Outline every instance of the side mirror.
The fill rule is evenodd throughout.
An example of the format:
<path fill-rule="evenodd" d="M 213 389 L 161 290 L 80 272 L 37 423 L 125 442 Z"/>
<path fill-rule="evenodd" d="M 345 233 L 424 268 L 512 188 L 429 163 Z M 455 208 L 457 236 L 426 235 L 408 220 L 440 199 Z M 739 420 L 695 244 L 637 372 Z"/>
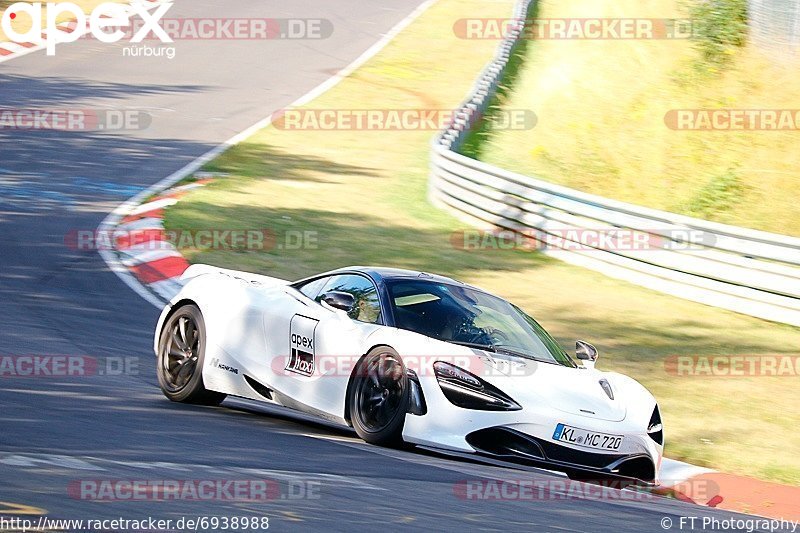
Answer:
<path fill-rule="evenodd" d="M 594 346 L 587 342 L 580 340 L 576 341 L 576 357 L 583 362 L 583 366 L 587 368 L 594 368 L 596 362 L 599 356 L 598 350 Z"/>
<path fill-rule="evenodd" d="M 321 298 L 321 302 L 332 308 L 341 310 L 347 313 L 351 312 L 355 306 L 355 297 L 349 293 L 341 291 L 330 291 L 323 294 Z"/>

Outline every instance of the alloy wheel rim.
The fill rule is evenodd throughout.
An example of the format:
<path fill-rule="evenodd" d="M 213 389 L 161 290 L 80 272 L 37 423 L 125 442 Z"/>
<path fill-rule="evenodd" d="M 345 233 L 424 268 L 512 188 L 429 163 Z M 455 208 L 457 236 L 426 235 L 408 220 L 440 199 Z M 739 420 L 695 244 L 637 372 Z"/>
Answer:
<path fill-rule="evenodd" d="M 406 386 L 403 379 L 404 371 L 402 363 L 392 354 L 381 354 L 366 361 L 365 369 L 366 373 L 360 384 L 357 394 L 358 416 L 363 428 L 371 432 L 377 432 L 386 428 L 394 419 L 402 405 L 402 401 Z"/>
<path fill-rule="evenodd" d="M 197 325 L 192 317 L 183 315 L 178 317 L 169 327 L 168 336 L 162 350 L 162 374 L 171 392 L 177 392 L 185 388 L 193 376 L 196 369 L 199 356 L 200 337 Z"/>

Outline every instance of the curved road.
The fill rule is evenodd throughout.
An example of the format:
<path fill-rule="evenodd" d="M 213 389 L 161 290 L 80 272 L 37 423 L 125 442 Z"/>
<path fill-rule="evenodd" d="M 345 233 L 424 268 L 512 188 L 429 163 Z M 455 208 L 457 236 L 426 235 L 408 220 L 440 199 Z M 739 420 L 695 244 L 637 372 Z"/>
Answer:
<path fill-rule="evenodd" d="M 275 110 L 284 107 L 352 61 L 418 5 L 418 0 L 239 0 L 225 3 L 206 0 L 178 0 L 168 17 L 293 17 L 330 19 L 334 24 L 334 35 L 327 40 L 179 41 L 176 59 L 122 58 L 121 46 L 87 41 L 61 46 L 54 58 L 38 52 L 0 65 L 0 108 L 144 109 L 154 117 L 149 129 L 121 133 L 0 131 L 0 357 L 35 355 L 87 356 L 101 361 L 100 370 L 123 360 L 128 366 L 120 375 L 14 377 L 0 366 L 0 516 L 21 518 L 38 513 L 61 519 L 154 518 L 176 520 L 183 516 L 269 516 L 272 530 L 315 527 L 346 531 L 359 526 L 445 530 L 661 531 L 661 518 L 685 515 L 727 517 L 731 514 L 662 499 L 643 502 L 547 498 L 537 501 L 463 500 L 456 489 L 462 481 L 524 475 L 543 482 L 560 479 L 540 471 L 521 472 L 426 454 L 381 449 L 364 445 L 349 432 L 279 410 L 231 400 L 219 408 L 181 407 L 165 400 L 156 386 L 150 337 L 158 312 L 110 273 L 97 253 L 65 247 L 64 236 L 75 230 L 93 230 L 112 208 Z M 82 480 L 266 479 L 277 481 L 281 496 L 269 503 L 172 501 L 87 501 L 73 488 Z"/>

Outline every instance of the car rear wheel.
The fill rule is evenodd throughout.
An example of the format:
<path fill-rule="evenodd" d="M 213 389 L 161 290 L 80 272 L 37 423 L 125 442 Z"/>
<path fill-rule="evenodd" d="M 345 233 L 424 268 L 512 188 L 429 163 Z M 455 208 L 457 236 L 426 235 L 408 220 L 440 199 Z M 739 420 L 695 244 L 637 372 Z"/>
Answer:
<path fill-rule="evenodd" d="M 160 335 L 157 362 L 157 373 L 159 384 L 165 396 L 173 401 L 206 405 L 217 405 L 225 399 L 225 394 L 207 390 L 203 385 L 202 372 L 206 342 L 206 332 L 203 317 L 199 308 L 193 304 L 186 304 L 177 309 L 166 322 Z"/>
<path fill-rule="evenodd" d="M 409 386 L 407 373 L 404 364 L 396 351 L 386 346 L 373 349 L 361 360 L 357 368 L 348 399 L 349 410 L 352 424 L 359 437 L 368 443 L 385 446 L 398 446 L 403 444 L 402 433 L 409 402 Z"/>

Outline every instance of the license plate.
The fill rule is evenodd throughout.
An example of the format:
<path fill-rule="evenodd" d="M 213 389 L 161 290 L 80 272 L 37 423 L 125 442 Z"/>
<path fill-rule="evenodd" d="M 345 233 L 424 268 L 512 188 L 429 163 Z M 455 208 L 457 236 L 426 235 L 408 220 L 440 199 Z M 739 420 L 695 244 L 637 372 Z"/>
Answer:
<path fill-rule="evenodd" d="M 554 440 L 592 449 L 611 450 L 618 450 L 623 440 L 623 436 L 600 433 L 573 427 L 558 423 L 553 435 Z"/>

